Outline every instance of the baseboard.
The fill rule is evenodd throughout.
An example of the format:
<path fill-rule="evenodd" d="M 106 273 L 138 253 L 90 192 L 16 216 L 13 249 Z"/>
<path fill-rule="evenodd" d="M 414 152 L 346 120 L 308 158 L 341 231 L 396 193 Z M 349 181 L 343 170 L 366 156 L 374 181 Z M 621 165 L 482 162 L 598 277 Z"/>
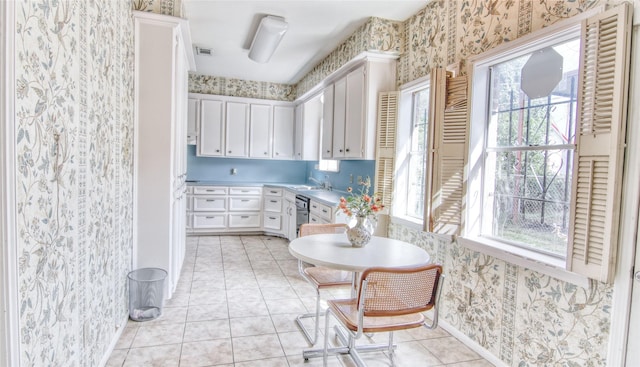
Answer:
<path fill-rule="evenodd" d="M 438 326 L 447 331 L 450 335 L 454 337 L 478 354 L 489 362 L 493 364 L 497 367 L 510 367 L 475 341 L 473 340 L 445 321 L 441 319 L 438 322 Z"/>
<path fill-rule="evenodd" d="M 99 363 L 98 367 L 105 367 L 110 357 L 114 350 L 116 345 L 124 330 L 128 322 L 129 314 L 127 313 L 124 319 L 120 324 L 120 326 L 117 330 L 112 340 Z"/>

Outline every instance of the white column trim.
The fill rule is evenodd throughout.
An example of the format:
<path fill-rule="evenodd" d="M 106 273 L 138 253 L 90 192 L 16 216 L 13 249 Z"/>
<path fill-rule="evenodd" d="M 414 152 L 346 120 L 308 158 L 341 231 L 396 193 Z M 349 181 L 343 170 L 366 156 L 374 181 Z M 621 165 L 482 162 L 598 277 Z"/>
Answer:
<path fill-rule="evenodd" d="M 614 280 L 612 301 L 610 334 L 607 361 L 607 366 L 624 366 L 625 363 L 629 322 L 634 260 L 637 247 L 640 199 L 640 188 L 637 184 L 640 173 L 640 129 L 638 125 L 640 118 L 640 108 L 631 102 L 637 99 L 640 94 L 640 58 L 637 54 L 640 50 L 640 27 L 636 25 L 633 30 L 632 42 L 629 89 L 629 110 L 627 118 L 627 136 L 624 169 L 620 231 L 618 243 L 617 266 Z"/>
<path fill-rule="evenodd" d="M 0 115 L 3 122 L 0 126 L 0 174 L 0 231 L 1 235 L 0 266 L 0 303 L 2 307 L 2 316 L 0 322 L 0 364 L 8 366 L 19 366 L 19 326 L 17 249 L 15 201 L 15 127 L 15 113 L 14 108 L 15 84 L 14 65 L 15 46 L 14 42 L 15 32 L 15 3 L 11 1 L 1 1 L 0 6 L 0 58 L 2 66 L 0 70 Z"/>

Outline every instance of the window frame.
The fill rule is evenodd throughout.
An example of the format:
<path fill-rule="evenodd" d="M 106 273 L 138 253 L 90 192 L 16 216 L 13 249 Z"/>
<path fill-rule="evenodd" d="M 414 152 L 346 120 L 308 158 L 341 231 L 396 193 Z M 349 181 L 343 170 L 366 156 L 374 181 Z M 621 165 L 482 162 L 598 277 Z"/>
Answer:
<path fill-rule="evenodd" d="M 489 114 L 489 99 L 490 66 L 527 54 L 542 48 L 581 37 L 581 21 L 592 13 L 581 15 L 513 41 L 471 58 L 469 73 L 471 75 L 468 149 L 467 180 L 463 233 L 459 240 L 461 244 L 515 264 L 532 269 L 581 286 L 587 286 L 590 280 L 585 276 L 566 270 L 567 258 L 562 258 L 487 237 L 482 235 L 482 221 L 477 219 L 482 217 L 483 210 L 484 182 L 484 151 L 487 134 L 486 124 Z M 572 246 L 568 242 L 567 247 Z"/>
<path fill-rule="evenodd" d="M 399 219 L 405 224 L 416 229 L 422 230 L 426 221 L 428 204 L 429 199 L 428 196 L 429 153 L 429 149 L 432 139 L 432 105 L 430 101 L 429 106 L 430 111 L 428 112 L 429 120 L 427 124 L 427 139 L 425 143 L 425 152 L 426 158 L 424 170 L 424 208 L 422 218 L 413 217 L 407 214 L 407 203 L 408 187 L 410 180 L 409 166 L 412 153 L 411 148 L 413 128 L 414 110 L 415 112 L 414 99 L 415 93 L 425 89 L 429 89 L 429 101 L 431 100 L 431 93 L 433 93 L 431 82 L 431 77 L 428 75 L 405 84 L 400 87 L 397 132 L 395 167 L 394 202 L 391 213 L 393 217 Z"/>

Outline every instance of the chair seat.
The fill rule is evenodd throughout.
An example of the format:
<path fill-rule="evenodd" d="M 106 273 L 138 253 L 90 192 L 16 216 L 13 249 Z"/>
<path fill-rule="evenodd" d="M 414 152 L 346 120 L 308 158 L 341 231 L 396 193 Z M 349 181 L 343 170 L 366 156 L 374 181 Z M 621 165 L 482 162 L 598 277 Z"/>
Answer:
<path fill-rule="evenodd" d="M 363 333 L 367 333 L 393 331 L 397 330 L 408 329 L 423 326 L 425 319 L 422 313 L 411 314 L 398 316 L 386 316 L 364 317 Z M 337 318 L 351 331 L 357 331 L 358 320 L 357 299 L 345 299 L 343 300 L 329 300 L 328 305 L 334 312 Z"/>
<path fill-rule="evenodd" d="M 312 266 L 304 269 L 304 272 L 317 288 L 331 287 L 345 285 L 352 285 L 352 273 L 346 271 L 342 271 L 320 266 Z"/>

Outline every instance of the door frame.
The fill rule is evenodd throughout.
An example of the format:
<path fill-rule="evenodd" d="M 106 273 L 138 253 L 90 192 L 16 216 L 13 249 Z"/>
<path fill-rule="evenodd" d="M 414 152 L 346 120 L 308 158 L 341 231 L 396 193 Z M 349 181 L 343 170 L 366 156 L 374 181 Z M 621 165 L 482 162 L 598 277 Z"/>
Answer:
<path fill-rule="evenodd" d="M 0 70 L 0 115 L 4 123 L 0 124 L 0 150 L 1 154 L 0 165 L 0 233 L 1 246 L 0 253 L 0 305 L 2 305 L 2 315 L 0 321 L 0 364 L 8 366 L 19 366 L 19 326 L 17 268 L 17 262 L 15 196 L 15 136 L 14 86 L 15 24 L 15 1 L 0 1 L 0 58 L 2 66 Z"/>

